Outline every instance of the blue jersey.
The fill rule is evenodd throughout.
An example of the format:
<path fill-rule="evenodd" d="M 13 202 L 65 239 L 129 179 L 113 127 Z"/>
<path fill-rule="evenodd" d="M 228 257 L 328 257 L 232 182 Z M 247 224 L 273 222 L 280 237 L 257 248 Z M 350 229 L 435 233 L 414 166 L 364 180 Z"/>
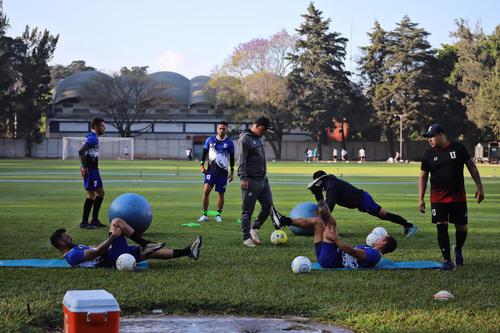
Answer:
<path fill-rule="evenodd" d="M 92 168 L 97 169 L 98 167 L 99 151 L 99 139 L 95 132 L 91 132 L 86 136 L 85 141 L 85 142 L 89 147 L 89 148 L 85 153 L 85 166 L 88 168 Z"/>
<path fill-rule="evenodd" d="M 203 147 L 203 148 L 208 150 L 208 171 L 216 175 L 225 175 L 228 173 L 228 169 L 230 158 L 230 154 L 234 154 L 234 145 L 231 139 L 228 137 L 222 140 L 217 139 L 216 135 L 211 137 L 207 138 Z"/>
<path fill-rule="evenodd" d="M 63 256 L 69 264 L 74 267 L 94 267 L 98 266 L 101 261 L 101 257 L 97 257 L 89 261 L 83 261 L 84 251 L 93 248 L 87 245 L 79 245 L 74 247 Z"/>
<path fill-rule="evenodd" d="M 363 250 L 366 255 L 366 260 L 359 262 L 358 259 L 346 253 L 342 252 L 342 263 L 343 267 L 350 268 L 372 268 L 381 260 L 382 256 L 380 252 L 369 246 L 365 245 L 356 245 L 354 248 Z"/>

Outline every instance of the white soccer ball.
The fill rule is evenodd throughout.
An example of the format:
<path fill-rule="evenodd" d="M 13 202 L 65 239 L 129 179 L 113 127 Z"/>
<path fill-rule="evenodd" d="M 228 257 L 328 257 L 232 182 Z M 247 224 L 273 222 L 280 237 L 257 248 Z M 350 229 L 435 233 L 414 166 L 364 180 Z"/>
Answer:
<path fill-rule="evenodd" d="M 374 234 L 373 232 L 369 234 L 366 239 L 366 244 L 371 247 L 375 244 L 374 243 L 381 237 L 377 234 Z"/>
<path fill-rule="evenodd" d="M 388 233 L 385 228 L 381 227 L 377 227 L 372 230 L 372 233 L 381 236 L 379 237 L 384 237 L 388 235 Z"/>
<path fill-rule="evenodd" d="M 271 235 L 270 240 L 272 244 L 279 245 L 287 243 L 287 235 L 284 231 L 280 230 L 274 230 Z"/>
<path fill-rule="evenodd" d="M 312 263 L 308 257 L 304 256 L 297 256 L 292 262 L 291 267 L 293 272 L 296 273 L 306 273 L 310 271 L 312 267 Z"/>
<path fill-rule="evenodd" d="M 441 290 L 433 296 L 435 300 L 447 301 L 453 299 L 454 297 L 451 293 L 445 290 Z"/>
<path fill-rule="evenodd" d="M 119 271 L 131 271 L 135 270 L 136 266 L 136 261 L 135 257 L 130 254 L 126 253 L 124 253 L 118 257 L 116 262 L 116 266 Z"/>

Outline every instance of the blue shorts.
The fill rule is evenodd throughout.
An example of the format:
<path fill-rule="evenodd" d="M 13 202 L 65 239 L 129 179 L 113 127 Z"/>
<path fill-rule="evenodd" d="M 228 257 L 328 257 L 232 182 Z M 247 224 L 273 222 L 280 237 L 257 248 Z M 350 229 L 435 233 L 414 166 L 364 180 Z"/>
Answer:
<path fill-rule="evenodd" d="M 99 188 L 103 188 L 103 185 L 101 177 L 98 169 L 91 169 L 89 168 L 87 173 L 85 177 L 84 178 L 84 186 L 85 190 L 90 191 L 94 191 Z"/>
<path fill-rule="evenodd" d="M 358 210 L 362 212 L 366 212 L 377 217 L 381 207 L 376 203 L 368 192 L 364 191 L 363 194 L 362 200 L 358 208 Z"/>
<path fill-rule="evenodd" d="M 205 184 L 209 184 L 212 188 L 215 184 L 215 191 L 220 193 L 224 193 L 226 190 L 226 186 L 228 179 L 227 173 L 226 175 L 216 175 L 208 171 L 205 173 L 204 182 Z"/>
<path fill-rule="evenodd" d="M 128 246 L 127 239 L 123 236 L 119 236 L 114 240 L 112 244 L 108 250 L 108 258 L 113 267 L 116 263 L 116 261 L 121 254 L 128 253 L 134 256 L 137 262 L 141 261 L 140 252 L 140 246 Z"/>
<path fill-rule="evenodd" d="M 330 268 L 343 267 L 342 262 L 342 254 L 341 250 L 336 246 L 338 245 L 331 243 L 319 242 L 315 244 L 316 258 L 319 264 L 324 268 Z"/>

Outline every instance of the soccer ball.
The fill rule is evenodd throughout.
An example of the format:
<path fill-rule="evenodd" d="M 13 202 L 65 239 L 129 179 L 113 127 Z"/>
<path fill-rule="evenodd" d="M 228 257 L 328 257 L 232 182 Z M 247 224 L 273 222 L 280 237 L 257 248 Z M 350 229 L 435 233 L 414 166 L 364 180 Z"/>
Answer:
<path fill-rule="evenodd" d="M 388 235 L 388 233 L 385 228 L 381 227 L 377 227 L 372 230 L 372 233 L 381 236 L 379 237 L 384 237 Z"/>
<path fill-rule="evenodd" d="M 292 262 L 291 267 L 293 272 L 296 273 L 306 273 L 310 271 L 312 267 L 312 264 L 309 258 L 304 256 L 297 256 Z"/>
<path fill-rule="evenodd" d="M 453 295 L 449 292 L 445 290 L 441 290 L 433 296 L 435 300 L 446 301 L 450 300 L 454 298 L 454 295 Z"/>
<path fill-rule="evenodd" d="M 119 271 L 133 271 L 136 267 L 136 261 L 135 257 L 130 254 L 126 253 L 124 253 L 118 257 L 116 262 L 116 266 Z"/>
<path fill-rule="evenodd" d="M 287 243 L 287 235 L 284 231 L 280 230 L 274 230 L 271 235 L 270 240 L 272 244 L 279 245 Z"/>

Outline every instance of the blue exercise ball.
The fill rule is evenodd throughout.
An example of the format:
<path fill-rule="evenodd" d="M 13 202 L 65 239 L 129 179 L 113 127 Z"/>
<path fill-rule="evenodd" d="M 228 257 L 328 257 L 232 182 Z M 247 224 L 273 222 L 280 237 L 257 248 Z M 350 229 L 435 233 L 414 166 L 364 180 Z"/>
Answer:
<path fill-rule="evenodd" d="M 109 218 L 110 222 L 115 218 L 121 218 L 137 232 L 140 234 L 144 233 L 150 225 L 152 220 L 152 210 L 148 201 L 141 195 L 134 193 L 125 193 L 115 198 L 112 202 L 109 209 Z"/>
<path fill-rule="evenodd" d="M 317 217 L 317 211 L 318 207 L 316 203 L 310 202 L 303 202 L 296 205 L 291 211 L 289 215 L 290 218 L 304 218 Z M 314 236 L 314 228 L 312 227 L 307 229 L 292 225 L 289 226 L 289 227 L 293 234 L 300 236 Z"/>

